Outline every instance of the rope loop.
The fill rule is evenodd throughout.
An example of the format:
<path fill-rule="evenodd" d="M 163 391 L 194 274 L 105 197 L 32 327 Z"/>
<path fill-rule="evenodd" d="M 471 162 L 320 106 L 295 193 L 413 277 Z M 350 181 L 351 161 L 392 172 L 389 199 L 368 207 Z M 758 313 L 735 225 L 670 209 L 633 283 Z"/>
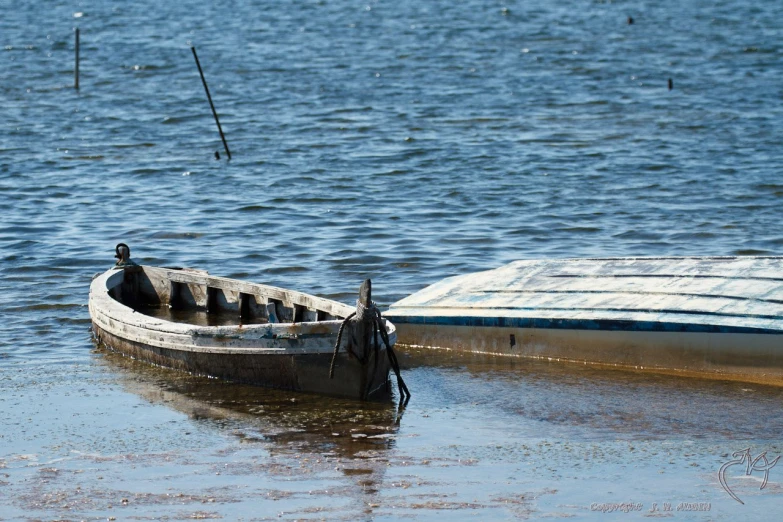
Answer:
<path fill-rule="evenodd" d="M 370 304 L 367 306 L 363 305 L 360 300 L 357 299 L 356 304 L 356 309 L 355 316 L 358 320 L 363 321 L 365 320 L 365 314 L 370 313 L 370 317 L 375 317 L 375 311 L 377 311 L 377 307 L 374 301 L 370 301 Z"/>

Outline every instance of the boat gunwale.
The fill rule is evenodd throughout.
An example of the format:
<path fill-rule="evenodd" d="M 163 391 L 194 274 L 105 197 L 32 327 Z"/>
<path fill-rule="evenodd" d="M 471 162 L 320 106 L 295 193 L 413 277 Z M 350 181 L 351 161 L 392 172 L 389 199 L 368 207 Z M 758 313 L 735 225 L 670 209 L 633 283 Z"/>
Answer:
<path fill-rule="evenodd" d="M 306 347 L 262 347 L 201 346 L 194 344 L 201 338 L 219 341 L 237 339 L 247 342 L 283 342 L 290 339 L 302 341 L 335 336 L 344 320 L 354 309 L 348 305 L 297 291 L 209 275 L 202 272 L 137 265 L 142 268 L 187 275 L 175 279 L 192 278 L 192 284 L 208 284 L 212 280 L 222 283 L 238 284 L 250 290 L 250 294 L 269 296 L 268 290 L 281 296 L 285 294 L 295 305 L 302 301 L 308 303 L 301 306 L 316 304 L 329 305 L 316 308 L 332 315 L 336 311 L 343 316 L 336 319 L 319 321 L 305 321 L 294 323 L 267 323 L 239 325 L 202 326 L 171 321 L 146 315 L 115 299 L 109 293 L 112 288 L 122 283 L 124 275 L 123 267 L 114 267 L 95 277 L 90 286 L 89 310 L 92 320 L 96 325 L 114 335 L 130 338 L 130 333 L 112 327 L 111 322 L 155 334 L 181 336 L 180 341 L 157 339 L 131 339 L 139 342 L 187 351 L 201 351 L 244 354 L 251 353 L 267 354 L 304 353 L 308 352 L 319 353 L 325 352 L 326 348 Z M 385 321 L 390 341 L 396 340 L 396 329 L 392 321 Z"/>

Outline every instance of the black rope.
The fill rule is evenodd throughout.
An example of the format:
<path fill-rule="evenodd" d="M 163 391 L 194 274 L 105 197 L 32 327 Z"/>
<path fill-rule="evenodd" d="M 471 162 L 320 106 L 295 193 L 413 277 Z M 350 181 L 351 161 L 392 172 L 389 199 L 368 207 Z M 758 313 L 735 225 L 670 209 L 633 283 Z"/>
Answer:
<path fill-rule="evenodd" d="M 330 365 L 329 376 L 332 380 L 334 373 L 334 367 L 339 350 L 341 340 L 344 329 L 349 320 L 355 316 L 357 312 L 353 312 L 346 317 L 343 321 L 339 329 L 337 339 L 334 350 Z"/>
<path fill-rule="evenodd" d="M 381 338 L 386 348 L 387 356 L 396 377 L 400 396 L 400 402 L 401 406 L 407 405 L 410 398 L 411 394 L 401 375 L 399 362 L 389 340 L 388 334 L 384 326 L 381 312 L 372 304 L 370 310 L 372 315 L 371 319 L 373 330 L 373 336 L 375 355 L 375 364 L 373 374 L 374 377 L 379 360 L 379 353 L 380 343 L 378 343 L 378 334 L 380 333 Z M 329 376 L 332 380 L 334 373 L 334 368 L 340 345 L 341 340 L 345 326 L 357 313 L 353 312 L 344 319 L 339 329 L 336 343 L 330 365 Z"/>
<path fill-rule="evenodd" d="M 377 322 L 373 320 L 373 351 L 374 359 L 373 370 L 367 384 L 366 389 L 365 395 L 369 397 L 369 394 L 375 381 L 375 377 L 377 373 L 378 366 L 380 357 L 379 356 L 380 343 L 378 341 L 378 326 Z M 369 359 L 370 354 L 368 354 Z"/>
<path fill-rule="evenodd" d="M 400 399 L 401 405 L 406 405 L 411 396 L 410 392 L 401 375 L 400 370 L 399 363 L 395 353 L 389 341 L 388 334 L 383 326 L 381 312 L 376 307 L 375 312 L 376 316 L 374 319 L 381 326 L 380 330 L 381 336 L 387 348 L 387 355 L 393 370 L 397 378 L 398 388 L 400 392 Z"/>

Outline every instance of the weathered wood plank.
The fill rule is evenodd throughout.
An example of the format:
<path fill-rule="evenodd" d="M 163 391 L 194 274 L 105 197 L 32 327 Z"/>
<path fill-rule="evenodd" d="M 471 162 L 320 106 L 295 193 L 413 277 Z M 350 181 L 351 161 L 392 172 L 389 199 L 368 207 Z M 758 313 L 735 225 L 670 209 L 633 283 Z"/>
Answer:
<path fill-rule="evenodd" d="M 207 275 L 199 272 L 172 270 L 144 266 L 145 272 L 158 275 L 162 271 L 169 280 L 189 285 L 205 287 L 209 286 L 234 292 L 263 296 L 280 301 L 290 308 L 294 303 L 313 309 L 322 309 L 335 316 L 345 316 L 352 312 L 352 308 L 346 305 L 299 292 L 266 285 L 246 282 L 225 278 Z"/>
<path fill-rule="evenodd" d="M 609 319 L 613 317 L 624 320 L 659 321 L 737 326 L 745 324 L 757 328 L 777 328 L 783 330 L 783 258 L 658 258 L 549 260 L 516 262 L 495 270 L 446 279 L 392 305 L 391 316 L 401 323 L 405 317 L 445 315 L 471 315 L 481 312 L 480 316 L 548 318 Z"/>

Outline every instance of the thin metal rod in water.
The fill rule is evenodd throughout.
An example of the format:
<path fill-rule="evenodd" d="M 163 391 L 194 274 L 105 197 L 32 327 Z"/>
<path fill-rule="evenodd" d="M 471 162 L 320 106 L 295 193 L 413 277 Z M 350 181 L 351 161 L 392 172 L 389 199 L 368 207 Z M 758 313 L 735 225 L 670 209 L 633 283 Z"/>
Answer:
<path fill-rule="evenodd" d="M 75 28 L 75 69 L 74 71 L 75 89 L 79 91 L 79 79 L 80 43 L 80 32 L 79 28 Z"/>
<path fill-rule="evenodd" d="M 231 159 L 231 154 L 222 130 L 207 84 L 207 83 L 194 46 L 192 46 L 191 49 L 197 65 L 205 90 L 215 120 L 227 155 L 229 160 Z"/>

